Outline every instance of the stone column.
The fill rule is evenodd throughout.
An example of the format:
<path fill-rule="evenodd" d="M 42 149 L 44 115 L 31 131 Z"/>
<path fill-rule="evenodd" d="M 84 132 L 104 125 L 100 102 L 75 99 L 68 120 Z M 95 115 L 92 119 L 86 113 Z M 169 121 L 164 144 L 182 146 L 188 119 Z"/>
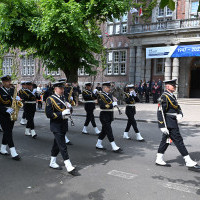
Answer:
<path fill-rule="evenodd" d="M 166 58 L 165 63 L 165 72 L 164 77 L 165 75 L 164 79 L 166 80 L 170 80 L 171 78 L 171 59 L 170 58 Z"/>
<path fill-rule="evenodd" d="M 173 61 L 173 66 L 172 75 L 172 79 L 177 79 L 177 83 L 178 83 L 179 75 L 179 58 L 174 58 Z M 174 94 L 177 98 L 178 95 L 178 85 Z"/>
<path fill-rule="evenodd" d="M 136 59 L 136 65 L 135 80 L 135 84 L 138 84 L 139 83 L 141 79 L 141 75 L 142 61 L 142 46 L 137 46 Z"/>
<path fill-rule="evenodd" d="M 130 56 L 129 71 L 129 82 L 134 83 L 135 79 L 134 81 L 135 75 L 134 77 L 135 71 L 135 58 L 136 60 L 135 55 L 135 48 L 133 45 L 130 49 Z"/>
<path fill-rule="evenodd" d="M 146 62 L 146 70 L 145 75 L 146 81 L 150 81 L 151 77 L 151 59 L 147 59 Z"/>

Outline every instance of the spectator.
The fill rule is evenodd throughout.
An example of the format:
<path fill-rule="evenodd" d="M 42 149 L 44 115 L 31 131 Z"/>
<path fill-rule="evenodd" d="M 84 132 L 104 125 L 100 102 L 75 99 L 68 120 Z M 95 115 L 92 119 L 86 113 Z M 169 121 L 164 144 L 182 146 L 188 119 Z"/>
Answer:
<path fill-rule="evenodd" d="M 157 103 L 157 99 L 159 98 L 160 92 L 159 85 L 158 87 L 157 83 L 156 81 L 152 89 L 153 99 L 153 103 Z"/>
<path fill-rule="evenodd" d="M 148 82 L 144 88 L 145 96 L 145 102 L 148 103 L 149 103 L 149 98 L 151 91 L 151 89 L 149 84 Z"/>
<path fill-rule="evenodd" d="M 102 86 L 101 88 L 100 83 L 97 83 L 96 89 L 99 91 L 102 91 Z"/>

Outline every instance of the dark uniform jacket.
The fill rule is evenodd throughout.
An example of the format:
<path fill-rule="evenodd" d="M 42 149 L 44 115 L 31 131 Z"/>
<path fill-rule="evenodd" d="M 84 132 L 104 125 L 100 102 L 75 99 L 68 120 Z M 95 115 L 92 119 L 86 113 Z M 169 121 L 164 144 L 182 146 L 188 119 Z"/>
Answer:
<path fill-rule="evenodd" d="M 12 98 L 14 93 L 14 89 L 12 88 L 11 87 L 8 91 L 5 87 L 1 87 L 0 90 L 0 118 L 10 118 L 10 114 L 6 112 L 7 108 L 10 107 L 11 107 L 12 103 Z"/>
<path fill-rule="evenodd" d="M 56 99 L 60 97 L 55 94 L 47 98 L 45 111 L 47 118 L 50 118 L 50 130 L 53 132 L 66 132 L 67 130 L 67 119 L 63 119 L 62 116 L 62 110 L 63 112 L 66 108 L 66 107 L 60 100 Z M 64 101 L 65 101 L 65 99 L 61 99 Z"/>
<path fill-rule="evenodd" d="M 165 118 L 167 128 L 178 128 L 178 125 L 176 117 L 177 114 L 181 114 L 183 115 L 182 111 L 177 101 L 175 96 L 167 91 L 166 91 L 161 95 L 160 100 L 160 102 L 158 108 L 157 114 L 158 120 L 158 124 L 159 128 L 163 128 L 165 127 L 165 123 L 164 120 Z M 162 109 L 163 111 L 163 116 L 162 113 Z"/>
<path fill-rule="evenodd" d="M 20 97 L 22 100 L 24 104 L 24 110 L 29 116 L 29 114 L 32 115 L 36 110 L 36 100 L 39 99 L 39 95 L 38 98 L 35 93 L 35 95 L 28 89 L 24 89 L 20 91 L 22 92 L 18 94 L 20 95 Z M 35 103 L 30 103 L 33 102 Z"/>
<path fill-rule="evenodd" d="M 85 109 L 88 110 L 94 110 L 95 108 L 95 102 L 90 102 L 93 101 L 96 99 L 97 99 L 97 95 L 92 92 L 94 91 L 85 89 L 84 91 L 83 89 L 82 95 L 85 102 Z M 89 102 L 87 102 L 88 100 Z"/>
<path fill-rule="evenodd" d="M 43 101 L 46 101 L 48 97 L 54 94 L 53 88 L 52 87 L 48 87 L 46 91 L 44 93 L 43 97 Z"/>
<path fill-rule="evenodd" d="M 125 96 L 124 100 L 127 105 L 126 106 L 126 114 L 130 113 L 135 114 L 136 114 L 136 111 L 135 106 L 132 106 L 136 103 L 134 102 L 138 102 L 140 101 L 138 97 L 137 96 L 133 96 L 133 94 L 131 97 L 130 93 L 126 92 L 124 92 L 124 96 Z"/>
<path fill-rule="evenodd" d="M 105 92 L 101 92 L 100 94 L 99 92 L 97 99 L 98 97 L 98 103 L 100 107 L 101 111 L 102 110 L 100 114 L 100 120 L 104 118 L 105 118 L 106 121 L 113 121 L 114 117 L 113 119 L 113 99 L 112 94 L 106 94 Z"/>

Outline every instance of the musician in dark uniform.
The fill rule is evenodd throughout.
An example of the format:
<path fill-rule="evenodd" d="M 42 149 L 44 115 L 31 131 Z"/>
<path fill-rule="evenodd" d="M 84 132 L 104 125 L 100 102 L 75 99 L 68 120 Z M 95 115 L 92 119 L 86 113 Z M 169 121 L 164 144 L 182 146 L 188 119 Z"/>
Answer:
<path fill-rule="evenodd" d="M 100 115 L 100 120 L 102 124 L 102 129 L 100 134 L 99 135 L 98 140 L 96 144 L 96 149 L 102 150 L 106 150 L 105 149 L 102 144 L 103 139 L 107 136 L 110 143 L 111 143 L 112 149 L 114 152 L 119 153 L 123 150 L 122 149 L 116 145 L 113 134 L 111 124 L 114 119 L 114 114 L 113 110 L 116 105 L 117 107 L 117 102 L 112 100 L 114 99 L 113 98 L 111 94 L 110 95 L 111 87 L 110 89 L 111 85 L 110 82 L 105 82 L 102 84 L 103 88 L 103 92 L 99 93 L 98 94 L 98 103 L 100 107 L 101 110 Z"/>
<path fill-rule="evenodd" d="M 67 79 L 63 78 L 58 80 L 60 82 L 64 82 L 65 84 L 64 93 L 65 99 L 68 103 L 67 102 L 69 109 L 70 107 L 71 115 L 73 111 L 72 106 L 71 104 L 73 102 L 70 100 L 73 100 L 73 96 L 72 98 L 69 98 L 69 94 L 72 88 L 73 87 L 67 87 L 69 86 L 67 82 L 66 84 Z M 68 123 L 69 119 L 68 121 L 68 117 L 66 120 L 67 124 L 67 130 L 65 136 L 65 141 L 67 145 L 73 145 L 73 144 L 69 139 L 66 134 L 67 134 L 68 130 L 69 130 L 68 125 L 69 127 Z M 68 102 L 72 102 L 70 103 Z"/>
<path fill-rule="evenodd" d="M 176 90 L 176 79 L 172 80 L 166 81 L 164 81 L 166 90 L 164 92 L 159 100 L 158 113 L 157 111 L 158 123 L 160 129 L 163 134 L 162 138 L 158 151 L 156 160 L 156 164 L 160 166 L 165 166 L 170 167 L 171 165 L 167 163 L 163 160 L 163 156 L 169 145 L 169 139 L 171 139 L 176 146 L 180 153 L 182 155 L 189 170 L 198 171 L 200 171 L 200 166 L 195 162 L 191 159 L 185 146 L 178 126 L 178 122 L 182 119 L 183 115 L 182 111 L 178 103 L 176 98 L 173 94 Z"/>
<path fill-rule="evenodd" d="M 70 114 L 70 109 L 66 106 L 64 94 L 64 82 L 57 82 L 53 84 L 55 94 L 49 97 L 48 98 L 46 102 L 46 108 L 45 110 L 47 118 L 50 118 L 50 130 L 53 132 L 54 136 L 54 143 L 51 152 L 51 159 L 50 164 L 49 166 L 54 169 L 62 169 L 56 162 L 56 158 L 59 153 L 60 152 L 64 161 L 64 163 L 68 172 L 69 173 L 73 175 L 77 175 L 77 173 L 75 169 L 72 165 L 70 161 L 67 149 L 67 146 L 65 142 L 65 136 L 67 129 L 67 124 L 66 120 Z"/>
<path fill-rule="evenodd" d="M 36 90 L 33 91 L 33 83 L 31 81 L 27 81 L 26 84 L 26 86 L 27 88 L 23 90 L 23 95 L 21 97 L 22 100 L 23 98 L 24 106 L 25 115 L 27 122 L 25 130 L 25 135 L 27 136 L 31 136 L 35 139 L 37 136 L 37 135 L 34 129 L 34 118 L 36 110 L 36 100 L 41 98 L 39 97 L 41 96 L 37 95 Z"/>
<path fill-rule="evenodd" d="M 20 160 L 20 157 L 16 151 L 13 140 L 13 135 L 12 131 L 14 126 L 14 121 L 11 121 L 11 113 L 12 115 L 14 111 L 12 107 L 11 109 L 13 99 L 14 91 L 13 87 L 12 89 L 11 86 L 11 77 L 8 75 L 6 75 L 2 77 L 1 78 L 3 86 L 0 89 L 0 123 L 3 131 L 3 135 L 1 147 L 0 152 L 3 155 L 7 155 L 9 154 L 6 149 L 7 145 L 9 147 L 12 158 L 12 159 L 16 160 Z M 19 101 L 20 99 L 19 95 L 18 97 L 17 95 L 16 100 Z"/>
<path fill-rule="evenodd" d="M 139 102 L 140 101 L 136 94 L 135 90 L 134 89 L 134 85 L 130 84 L 131 85 L 127 85 L 126 88 L 127 92 L 124 92 L 125 99 L 124 99 L 126 103 L 126 110 L 125 112 L 128 118 L 127 124 L 123 137 L 125 139 L 130 139 L 130 136 L 129 138 L 128 133 L 130 129 L 131 125 L 132 125 L 134 130 L 136 134 L 136 140 L 139 141 L 144 141 L 144 140 L 139 131 L 137 125 L 136 121 L 134 116 L 135 116 L 136 113 L 135 102 Z"/>
<path fill-rule="evenodd" d="M 24 94 L 23 90 L 24 91 L 25 88 L 26 90 L 26 81 L 21 81 L 21 85 L 22 87 L 19 91 L 18 93 L 20 97 L 21 98 L 23 103 L 24 103 L 23 99 L 22 98 Z M 20 123 L 22 125 L 26 125 L 27 121 L 26 122 L 25 111 L 23 111 L 22 117 Z"/>
<path fill-rule="evenodd" d="M 92 84 L 90 83 L 85 83 L 85 90 L 83 90 L 82 94 L 84 101 L 85 105 L 84 106 L 86 113 L 86 120 L 84 124 L 84 126 L 82 132 L 84 134 L 88 134 L 87 129 L 87 127 L 89 124 L 91 122 L 96 134 L 99 134 L 100 132 L 96 125 L 94 116 L 95 102 L 96 98 L 97 100 L 97 89 L 94 89 L 94 91 L 92 91 Z"/>

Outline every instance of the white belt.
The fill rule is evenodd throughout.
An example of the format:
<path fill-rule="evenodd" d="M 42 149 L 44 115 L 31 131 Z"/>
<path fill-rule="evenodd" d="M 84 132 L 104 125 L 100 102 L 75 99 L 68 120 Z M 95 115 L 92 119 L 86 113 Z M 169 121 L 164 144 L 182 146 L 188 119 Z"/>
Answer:
<path fill-rule="evenodd" d="M 177 116 L 177 113 L 166 113 L 167 115 L 176 116 Z"/>
<path fill-rule="evenodd" d="M 26 101 L 23 103 L 32 104 L 36 104 L 36 102 L 34 101 Z"/>
<path fill-rule="evenodd" d="M 100 109 L 100 111 L 107 111 L 110 112 L 115 110 L 113 109 Z"/>
<path fill-rule="evenodd" d="M 95 101 L 91 101 L 93 100 L 89 101 L 82 101 L 82 103 L 95 103 Z"/>
<path fill-rule="evenodd" d="M 135 106 L 135 104 L 126 104 L 126 106 Z"/>

